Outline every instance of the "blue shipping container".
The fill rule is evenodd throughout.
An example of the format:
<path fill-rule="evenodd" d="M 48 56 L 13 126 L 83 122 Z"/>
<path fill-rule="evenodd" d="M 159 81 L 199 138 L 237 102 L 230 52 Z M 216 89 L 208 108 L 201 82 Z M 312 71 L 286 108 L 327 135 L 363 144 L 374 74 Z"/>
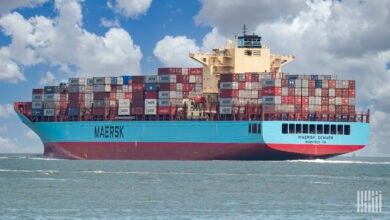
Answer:
<path fill-rule="evenodd" d="M 145 86 L 145 91 L 157 91 L 158 89 L 158 84 L 156 83 L 146 83 Z"/>
<path fill-rule="evenodd" d="M 69 108 L 68 111 L 68 115 L 71 116 L 78 116 L 79 114 L 79 108 Z"/>
<path fill-rule="evenodd" d="M 125 85 L 129 85 L 129 80 L 133 79 L 132 78 L 132 76 L 122 76 L 123 80 L 123 84 Z"/>
<path fill-rule="evenodd" d="M 315 80 L 315 88 L 322 88 L 322 80 Z"/>
<path fill-rule="evenodd" d="M 293 88 L 295 88 L 295 79 L 289 79 L 288 82 L 288 87 Z"/>
<path fill-rule="evenodd" d="M 43 110 L 41 109 L 32 109 L 32 116 L 37 117 L 38 116 L 42 116 L 42 114 Z"/>

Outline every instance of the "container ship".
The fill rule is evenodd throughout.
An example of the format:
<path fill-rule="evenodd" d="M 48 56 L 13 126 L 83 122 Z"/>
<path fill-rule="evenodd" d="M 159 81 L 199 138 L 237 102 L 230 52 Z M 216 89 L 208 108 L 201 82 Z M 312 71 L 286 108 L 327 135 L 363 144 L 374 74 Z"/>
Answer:
<path fill-rule="evenodd" d="M 214 48 L 211 53 L 190 53 L 189 57 L 202 64 L 202 68 L 158 68 L 156 75 L 141 75 L 112 77 L 70 78 L 67 82 L 32 90 L 32 102 L 14 102 L 14 109 L 22 121 L 39 136 L 44 146 L 44 155 L 48 157 L 67 159 L 170 160 L 278 160 L 326 158 L 358 150 L 367 145 L 369 134 L 369 110 L 362 112 L 356 112 L 356 85 L 354 80 L 338 80 L 336 75 L 296 75 L 282 72 L 281 67 L 295 59 L 292 55 L 272 55 L 269 47 L 262 45 L 260 35 L 248 35 L 244 32 L 243 36 L 237 36 L 224 47 Z"/>

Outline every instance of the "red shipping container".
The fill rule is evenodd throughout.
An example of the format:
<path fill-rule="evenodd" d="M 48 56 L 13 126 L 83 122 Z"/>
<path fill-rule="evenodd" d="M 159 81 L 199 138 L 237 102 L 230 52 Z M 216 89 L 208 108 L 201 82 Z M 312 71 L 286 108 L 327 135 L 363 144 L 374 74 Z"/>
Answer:
<path fill-rule="evenodd" d="M 110 97 L 110 93 L 108 92 L 94 92 L 93 95 L 93 99 L 96 100 L 102 100 L 106 98 L 109 98 Z"/>
<path fill-rule="evenodd" d="M 356 96 L 356 92 L 355 89 L 349 89 L 348 92 L 348 97 L 355 97 Z"/>
<path fill-rule="evenodd" d="M 32 94 L 44 94 L 44 89 L 33 89 L 32 92 Z"/>
<path fill-rule="evenodd" d="M 238 98 L 239 93 L 238 90 L 221 90 L 220 94 L 220 98 Z"/>
<path fill-rule="evenodd" d="M 92 113 L 94 114 L 92 115 L 100 116 L 104 115 L 106 110 L 105 108 L 93 108 Z"/>
<path fill-rule="evenodd" d="M 315 96 L 315 88 L 309 88 L 308 91 L 308 96 Z"/>
<path fill-rule="evenodd" d="M 169 115 L 170 113 L 171 108 L 170 106 L 164 107 L 160 107 L 162 106 L 158 107 L 158 111 L 157 109 L 159 115 Z"/>
<path fill-rule="evenodd" d="M 336 80 L 329 80 L 328 83 L 328 88 L 336 88 Z"/>
<path fill-rule="evenodd" d="M 342 89 L 342 96 L 345 97 L 349 97 L 349 89 Z"/>
<path fill-rule="evenodd" d="M 185 98 L 189 97 L 189 92 L 187 91 L 183 91 L 182 93 L 182 97 Z"/>
<path fill-rule="evenodd" d="M 322 92 L 322 96 L 324 97 L 328 97 L 329 95 L 329 89 L 327 88 L 323 88 L 321 94 Z"/>
<path fill-rule="evenodd" d="M 295 97 L 293 96 L 288 96 L 288 103 L 286 104 L 293 105 L 295 104 Z"/>
<path fill-rule="evenodd" d="M 185 76 L 189 76 L 187 75 L 177 75 L 176 78 L 176 83 L 183 83 L 183 77 Z"/>
<path fill-rule="evenodd" d="M 295 96 L 295 88 L 288 88 L 288 95 L 291 96 Z"/>
<path fill-rule="evenodd" d="M 281 99 L 281 104 L 288 104 L 288 96 L 282 96 Z"/>
<path fill-rule="evenodd" d="M 62 109 L 67 108 L 67 104 L 69 104 L 65 101 L 60 101 L 60 108 Z"/>
<path fill-rule="evenodd" d="M 143 107 L 145 106 L 145 102 L 144 99 L 132 99 L 131 104 L 132 107 Z"/>
<path fill-rule="evenodd" d="M 302 99 L 302 104 L 304 105 L 308 105 L 309 103 L 309 97 L 305 96 L 303 96 Z"/>
<path fill-rule="evenodd" d="M 259 74 L 255 73 L 252 73 L 252 82 L 259 82 Z"/>
<path fill-rule="evenodd" d="M 184 92 L 188 92 L 189 90 L 189 84 L 187 83 L 183 83 L 182 86 L 182 91 Z"/>
<path fill-rule="evenodd" d="M 275 79 L 276 77 L 276 73 L 275 72 L 271 72 L 270 75 L 272 79 Z"/>
<path fill-rule="evenodd" d="M 110 97 L 108 98 L 112 99 L 116 99 L 116 92 L 110 92 Z"/>
<path fill-rule="evenodd" d="M 355 109 L 355 105 L 350 105 L 348 106 L 349 110 L 349 114 L 355 114 L 356 113 Z"/>
<path fill-rule="evenodd" d="M 133 91 L 132 96 L 133 101 L 134 99 L 137 100 L 144 100 L 144 92 L 134 92 Z"/>
<path fill-rule="evenodd" d="M 302 105 L 294 105 L 295 114 L 296 113 L 301 113 L 302 111 Z"/>
<path fill-rule="evenodd" d="M 182 83 L 189 83 L 189 76 L 187 75 L 180 75 L 182 78 Z"/>
<path fill-rule="evenodd" d="M 302 105 L 302 112 L 304 113 L 308 113 L 309 111 L 309 106 L 305 104 L 306 105 Z"/>
<path fill-rule="evenodd" d="M 302 98 L 299 96 L 295 96 L 294 99 L 294 104 L 299 105 L 297 104 L 302 104 Z"/>
<path fill-rule="evenodd" d="M 260 90 L 262 89 L 258 90 L 258 98 L 262 98 L 263 94 L 262 95 L 262 90 Z"/>
<path fill-rule="evenodd" d="M 337 114 L 341 114 L 342 112 L 342 107 L 344 106 L 340 105 L 336 105 L 335 108 L 336 115 Z"/>
<path fill-rule="evenodd" d="M 144 113 L 144 107 L 132 107 L 131 109 L 131 113 L 135 115 L 143 115 Z"/>
<path fill-rule="evenodd" d="M 324 114 L 328 114 L 329 110 L 328 105 L 322 105 L 321 108 L 322 113 Z"/>
<path fill-rule="evenodd" d="M 238 74 L 230 73 L 224 73 L 226 74 L 221 74 L 220 77 L 220 82 L 238 82 Z"/>
<path fill-rule="evenodd" d="M 132 81 L 133 85 L 136 84 L 144 84 L 145 82 L 145 76 L 133 76 Z"/>
<path fill-rule="evenodd" d="M 191 75 L 203 75 L 203 68 L 188 68 L 188 74 Z"/>
<path fill-rule="evenodd" d="M 348 88 L 351 89 L 355 89 L 355 80 L 349 80 L 348 83 Z"/>
<path fill-rule="evenodd" d="M 282 79 L 281 84 L 282 87 L 288 87 L 288 79 Z"/>
<path fill-rule="evenodd" d="M 309 88 L 315 88 L 315 80 L 308 80 L 308 84 Z"/>
<path fill-rule="evenodd" d="M 281 96 L 282 94 L 282 88 L 280 87 L 275 87 L 275 95 L 277 96 Z"/>
<path fill-rule="evenodd" d="M 85 103 L 84 101 L 80 102 L 76 101 L 71 101 L 73 102 L 68 102 L 68 107 L 71 108 L 83 108 L 85 107 Z"/>
<path fill-rule="evenodd" d="M 143 83 L 135 83 L 133 80 L 132 89 L 133 92 L 137 92 L 144 91 L 145 84 Z"/>
<path fill-rule="evenodd" d="M 346 106 L 342 106 L 342 114 L 349 114 L 349 107 L 347 104 Z"/>
<path fill-rule="evenodd" d="M 238 82 L 238 89 L 241 90 L 245 90 L 246 88 L 246 82 Z"/>
<path fill-rule="evenodd" d="M 84 102 L 85 100 L 85 93 L 70 93 L 68 96 L 69 103 L 70 102 L 80 102 L 80 101 Z"/>
<path fill-rule="evenodd" d="M 125 99 L 132 99 L 132 93 L 130 92 L 125 92 L 124 95 Z"/>
<path fill-rule="evenodd" d="M 270 87 L 264 87 L 266 88 L 262 88 L 262 95 L 265 96 L 275 96 L 275 89 Z"/>
<path fill-rule="evenodd" d="M 342 105 L 344 106 L 345 105 L 349 105 L 349 98 L 347 97 L 342 97 Z"/>
<path fill-rule="evenodd" d="M 245 81 L 248 82 L 252 82 L 252 73 L 245 73 Z"/>
<path fill-rule="evenodd" d="M 158 92 L 154 91 L 146 91 L 145 94 L 145 99 L 158 99 Z"/>
<path fill-rule="evenodd" d="M 176 91 L 176 83 L 159 83 L 159 90 L 162 91 Z"/>
<path fill-rule="evenodd" d="M 329 105 L 329 97 L 322 97 L 321 103 L 323 104 L 321 105 Z"/>
<path fill-rule="evenodd" d="M 335 89 L 336 97 L 342 97 L 343 95 L 343 89 Z"/>

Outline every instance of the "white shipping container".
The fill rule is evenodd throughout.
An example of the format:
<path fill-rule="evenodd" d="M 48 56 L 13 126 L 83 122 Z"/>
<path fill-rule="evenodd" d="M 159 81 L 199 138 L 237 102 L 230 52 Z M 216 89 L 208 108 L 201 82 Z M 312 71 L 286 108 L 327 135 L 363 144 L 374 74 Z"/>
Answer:
<path fill-rule="evenodd" d="M 253 99 L 257 99 L 258 97 L 258 91 L 256 90 L 252 90 L 251 93 L 251 98 Z"/>
<path fill-rule="evenodd" d="M 167 107 L 165 106 L 170 106 L 170 99 L 158 99 L 158 106 L 160 106 L 165 107 L 163 106 Z"/>
<path fill-rule="evenodd" d="M 189 83 L 195 83 L 196 82 L 195 75 L 189 75 Z"/>
<path fill-rule="evenodd" d="M 238 89 L 238 82 L 232 82 L 232 89 L 236 89 L 234 90 Z"/>
<path fill-rule="evenodd" d="M 276 78 L 275 81 L 275 87 L 281 87 L 281 81 L 282 81 L 280 77 L 278 78 Z"/>
<path fill-rule="evenodd" d="M 315 105 L 321 105 L 322 103 L 322 97 L 315 97 Z"/>
<path fill-rule="evenodd" d="M 295 96 L 302 96 L 302 89 L 300 86 L 299 88 L 295 88 Z"/>
<path fill-rule="evenodd" d="M 220 98 L 219 101 L 220 106 L 232 106 L 233 102 L 233 99 L 231 98 Z"/>
<path fill-rule="evenodd" d="M 122 93 L 116 93 L 116 99 L 124 99 L 125 98 L 125 94 L 121 92 Z"/>
<path fill-rule="evenodd" d="M 335 97 L 336 93 L 335 95 L 335 90 L 336 89 L 333 88 L 329 89 L 329 97 Z"/>
<path fill-rule="evenodd" d="M 222 114 L 232 114 L 232 107 L 222 106 L 220 106 L 219 113 Z"/>
<path fill-rule="evenodd" d="M 111 90 L 111 85 L 107 84 L 109 85 L 99 84 L 95 84 L 97 85 L 93 85 L 93 92 L 110 92 Z"/>
<path fill-rule="evenodd" d="M 176 98 L 176 91 L 170 91 L 169 94 L 169 98 L 173 99 Z"/>
<path fill-rule="evenodd" d="M 129 85 L 123 85 L 122 88 L 123 92 L 129 92 Z"/>
<path fill-rule="evenodd" d="M 123 82 L 123 77 L 117 77 L 117 85 L 123 85 L 124 81 Z"/>
<path fill-rule="evenodd" d="M 288 96 L 288 87 L 282 87 L 282 96 Z"/>
<path fill-rule="evenodd" d="M 69 85 L 85 85 L 86 83 L 86 79 L 83 77 L 78 77 L 76 78 L 69 78 L 68 83 L 69 81 Z"/>
<path fill-rule="evenodd" d="M 337 80 L 336 83 L 336 88 L 343 88 L 343 81 L 341 80 Z"/>
<path fill-rule="evenodd" d="M 177 83 L 176 86 L 176 91 L 182 91 L 183 87 L 183 84 L 181 83 Z"/>
<path fill-rule="evenodd" d="M 32 109 L 41 109 L 43 105 L 43 102 L 41 101 L 33 101 L 32 104 Z"/>
<path fill-rule="evenodd" d="M 304 88 L 308 88 L 309 85 L 309 81 L 307 79 L 303 79 L 302 82 L 302 87 Z"/>
<path fill-rule="evenodd" d="M 335 103 L 337 105 L 342 105 L 342 98 L 340 97 L 336 97 L 335 100 L 336 100 Z"/>
<path fill-rule="evenodd" d="M 44 94 L 44 101 L 60 101 L 60 94 L 56 93 L 57 94 Z"/>
<path fill-rule="evenodd" d="M 313 96 L 309 96 L 309 105 L 315 105 L 315 97 Z"/>
<path fill-rule="evenodd" d="M 252 88 L 252 83 L 250 82 L 245 82 L 245 89 L 247 90 L 251 90 Z"/>
<path fill-rule="evenodd" d="M 85 93 L 89 93 L 93 92 L 93 86 L 89 85 L 86 85 L 85 88 Z"/>
<path fill-rule="evenodd" d="M 344 89 L 348 89 L 349 87 L 349 81 L 347 80 L 342 80 L 343 87 Z"/>
<path fill-rule="evenodd" d="M 159 99 L 169 99 L 170 97 L 170 92 L 168 91 L 159 91 L 158 96 Z"/>
<path fill-rule="evenodd" d="M 315 88 L 315 96 L 317 97 L 321 97 L 322 95 L 322 89 L 320 88 Z"/>
<path fill-rule="evenodd" d="M 335 97 L 329 97 L 329 105 L 335 105 L 336 103 L 336 102 L 335 99 L 336 101 Z"/>
<path fill-rule="evenodd" d="M 111 77 L 93 77 L 93 84 L 96 85 L 104 85 L 111 84 Z"/>
<path fill-rule="evenodd" d="M 43 96 L 44 98 L 43 94 L 32 94 L 32 102 L 41 101 L 43 101 Z"/>
<path fill-rule="evenodd" d="M 110 107 L 117 107 L 117 103 L 115 99 L 111 99 L 109 102 Z"/>
<path fill-rule="evenodd" d="M 221 90 L 226 89 L 230 89 L 228 90 L 233 89 L 233 83 L 231 82 L 221 82 L 220 85 L 220 89 L 223 89 Z M 238 83 L 237 86 L 238 88 Z"/>
<path fill-rule="evenodd" d="M 326 80 L 323 80 L 322 83 L 322 88 L 329 88 L 329 83 L 328 82 L 330 81 Z"/>
<path fill-rule="evenodd" d="M 188 75 L 188 68 L 182 68 L 182 75 Z"/>
<path fill-rule="evenodd" d="M 301 88 L 302 86 L 302 80 L 300 79 L 296 79 L 295 82 L 295 87 L 297 88 Z"/>
<path fill-rule="evenodd" d="M 252 90 L 259 90 L 260 86 L 259 88 L 259 82 L 252 82 Z"/>
<path fill-rule="evenodd" d="M 157 99 L 145 99 L 145 105 L 146 107 L 157 106 Z"/>
<path fill-rule="evenodd" d="M 155 106 L 145 106 L 145 115 L 156 115 L 157 113 L 157 107 Z"/>
<path fill-rule="evenodd" d="M 177 91 L 176 94 L 176 98 L 179 99 L 183 99 L 183 95 L 182 91 Z"/>
<path fill-rule="evenodd" d="M 118 115 L 122 116 L 125 115 L 130 115 L 130 107 L 119 107 L 118 110 Z"/>
<path fill-rule="evenodd" d="M 303 87 L 302 90 L 302 96 L 308 96 L 309 95 L 308 88 L 307 87 Z"/>
<path fill-rule="evenodd" d="M 311 113 L 315 112 L 315 105 L 309 105 L 309 112 Z"/>
<path fill-rule="evenodd" d="M 148 83 L 157 83 L 158 79 L 158 76 L 156 75 L 147 75 L 149 76 L 145 76 L 145 82 Z"/>
<path fill-rule="evenodd" d="M 202 76 L 200 75 L 196 75 L 195 78 L 195 83 L 202 83 Z"/>
<path fill-rule="evenodd" d="M 55 110 L 53 109 L 44 109 L 44 116 L 54 116 Z"/>
<path fill-rule="evenodd" d="M 119 108 L 128 107 L 130 107 L 130 99 L 124 99 L 122 98 L 118 100 L 118 104 Z"/>

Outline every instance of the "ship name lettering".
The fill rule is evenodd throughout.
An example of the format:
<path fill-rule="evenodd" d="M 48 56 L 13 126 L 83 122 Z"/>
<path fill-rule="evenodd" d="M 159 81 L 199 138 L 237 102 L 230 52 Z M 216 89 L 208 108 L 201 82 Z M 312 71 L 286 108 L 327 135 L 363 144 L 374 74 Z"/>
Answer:
<path fill-rule="evenodd" d="M 94 131 L 94 137 L 97 138 L 124 138 L 123 131 L 124 126 L 95 126 Z"/>

